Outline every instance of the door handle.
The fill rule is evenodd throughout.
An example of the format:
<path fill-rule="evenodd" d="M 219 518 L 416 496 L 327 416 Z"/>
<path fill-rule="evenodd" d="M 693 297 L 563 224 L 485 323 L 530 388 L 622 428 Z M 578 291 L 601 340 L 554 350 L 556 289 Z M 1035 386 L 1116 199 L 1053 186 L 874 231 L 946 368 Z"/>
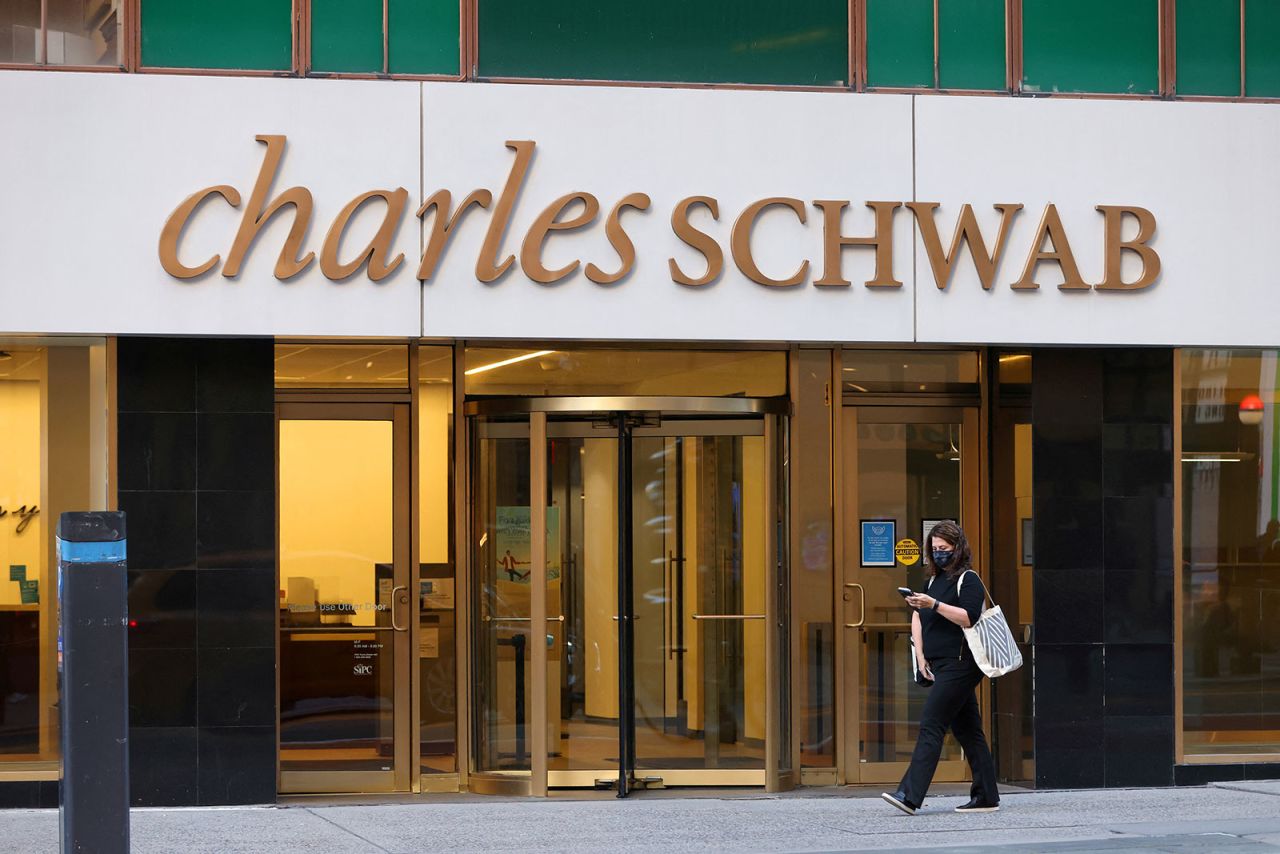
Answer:
<path fill-rule="evenodd" d="M 404 591 L 406 595 L 403 600 L 403 604 L 407 604 L 408 599 L 407 595 L 408 587 L 404 585 L 398 585 L 392 588 L 391 603 L 391 622 L 393 630 L 403 632 L 407 630 L 407 627 L 402 627 L 396 623 L 397 606 L 400 602 L 397 597 L 397 591 Z"/>
<path fill-rule="evenodd" d="M 857 628 L 862 627 L 865 623 L 865 590 L 861 584 L 848 582 L 843 585 L 847 588 L 857 588 L 860 594 L 860 615 L 857 623 L 846 623 L 844 627 L 851 628 Z"/>
<path fill-rule="evenodd" d="M 532 618 L 527 616 L 523 617 L 517 616 L 500 616 L 496 617 L 489 615 L 483 615 L 482 620 L 487 623 L 494 622 L 530 622 Z M 565 619 L 564 615 L 558 615 L 545 617 L 547 621 L 552 621 L 564 623 Z"/>

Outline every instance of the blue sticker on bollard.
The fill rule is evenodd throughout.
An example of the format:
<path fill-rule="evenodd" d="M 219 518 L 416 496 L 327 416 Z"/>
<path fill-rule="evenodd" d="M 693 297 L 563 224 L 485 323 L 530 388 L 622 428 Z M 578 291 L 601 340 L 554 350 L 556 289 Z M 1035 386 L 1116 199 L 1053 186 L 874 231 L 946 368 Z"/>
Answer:
<path fill-rule="evenodd" d="M 57 538 L 56 542 L 58 549 L 59 559 L 66 563 L 109 563 L 124 562 L 126 558 L 126 539 L 112 542 L 70 542 Z"/>

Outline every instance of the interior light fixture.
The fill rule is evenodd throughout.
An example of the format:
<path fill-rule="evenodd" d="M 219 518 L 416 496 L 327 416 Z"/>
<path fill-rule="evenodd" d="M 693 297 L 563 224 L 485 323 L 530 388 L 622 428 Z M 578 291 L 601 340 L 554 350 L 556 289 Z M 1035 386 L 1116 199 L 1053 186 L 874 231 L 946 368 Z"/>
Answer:
<path fill-rule="evenodd" d="M 542 350 L 533 352 L 468 369 L 464 373 L 468 376 L 477 374 L 544 356 L 559 352 L 552 350 Z"/>
<path fill-rule="evenodd" d="M 1184 451 L 1181 458 L 1183 463 L 1201 462 L 1237 463 L 1255 458 L 1255 454 L 1248 452 L 1220 451 Z"/>
<path fill-rule="evenodd" d="M 953 434 L 952 426 L 948 424 L 948 450 L 936 453 L 935 456 L 939 461 L 945 461 L 960 462 L 960 452 Z"/>

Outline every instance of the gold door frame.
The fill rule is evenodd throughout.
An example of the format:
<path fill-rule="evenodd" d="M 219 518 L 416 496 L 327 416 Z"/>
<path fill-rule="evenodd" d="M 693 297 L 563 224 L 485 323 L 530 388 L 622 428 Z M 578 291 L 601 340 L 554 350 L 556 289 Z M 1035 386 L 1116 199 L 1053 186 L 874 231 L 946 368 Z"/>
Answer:
<path fill-rule="evenodd" d="M 465 403 L 467 453 L 463 458 L 471 465 L 472 420 L 468 416 L 527 413 L 530 444 L 530 496 L 541 496 L 547 493 L 546 446 L 548 432 L 547 413 L 589 417 L 603 413 L 644 412 L 684 416 L 707 415 L 754 421 L 758 426 L 744 431 L 721 420 L 679 421 L 657 427 L 637 427 L 635 435 L 762 435 L 765 440 L 765 524 L 766 570 L 766 626 L 775 627 L 780 621 L 774 592 L 777 582 L 777 541 L 773 521 L 777 500 L 776 454 L 777 418 L 791 412 L 788 398 L 730 398 L 651 396 L 486 398 Z M 549 788 L 595 786 L 598 779 L 618 772 L 607 770 L 552 771 L 548 769 L 546 670 L 548 650 L 540 643 L 531 646 L 530 766 L 530 772 L 486 772 L 468 768 L 466 775 L 470 791 L 487 794 L 547 796 Z M 771 792 L 789 789 L 795 785 L 793 768 L 780 769 L 779 743 L 782 697 L 790 697 L 790 685 L 780 686 L 775 656 L 783 653 L 774 631 L 766 631 L 766 665 L 765 768 L 750 770 L 726 769 L 645 769 L 646 775 L 661 776 L 665 785 L 760 786 Z M 543 501 L 531 500 L 530 624 L 539 625 L 547 621 L 546 509 Z M 474 699 L 467 703 L 468 722 L 465 728 L 469 740 L 475 737 L 471 717 L 477 711 Z M 470 548 L 459 549 L 458 559 L 468 563 L 467 582 L 472 584 Z M 467 672 L 469 698 L 473 689 L 471 673 Z M 472 472 L 465 479 L 469 488 Z M 475 751 L 468 743 L 468 755 Z"/>
<path fill-rule="evenodd" d="M 411 580 L 411 464 L 410 404 L 406 402 L 352 401 L 351 397 L 312 395 L 281 396 L 276 405 L 275 466 L 280 466 L 280 422 L 286 420 L 311 420 L 390 421 L 393 426 L 393 587 L 406 593 L 402 599 L 392 599 L 392 628 L 360 628 L 361 633 L 380 632 L 392 638 L 393 676 L 393 771 L 286 771 L 281 768 L 279 715 L 280 703 L 280 627 L 279 607 L 275 608 L 276 638 L 276 759 L 278 791 L 282 794 L 318 794 L 408 791 L 415 776 L 411 767 L 413 732 L 411 717 L 411 630 L 417 619 L 416 597 L 408 596 Z M 279 544 L 280 492 L 277 488 L 276 572 L 279 583 Z M 394 629 L 396 608 L 404 606 L 405 629 Z"/>
<path fill-rule="evenodd" d="M 983 550 L 986 514 L 983 507 L 983 462 L 980 405 L 922 405 L 905 398 L 902 405 L 841 406 L 836 433 L 838 485 L 835 493 L 837 505 L 837 529 L 843 532 L 858 530 L 858 477 L 846 475 L 845 461 L 856 461 L 858 423 L 961 423 L 961 491 L 960 524 L 968 533 L 975 566 L 984 577 Z M 860 643 L 865 621 L 865 596 L 861 584 L 861 567 L 847 535 L 841 539 L 840 558 L 836 574 L 837 593 L 835 605 L 842 636 L 837 647 L 837 730 L 839 734 L 837 754 L 839 784 L 898 783 L 908 766 L 907 762 L 863 763 L 860 749 L 861 703 Z M 939 761 L 934 780 L 938 782 L 958 782 L 969 778 L 966 760 Z M 981 689 L 984 726 L 989 732 L 990 711 L 985 684 Z M 854 619 L 848 614 L 860 596 L 861 619 Z M 874 628 L 910 628 L 910 622 L 878 625 Z"/>

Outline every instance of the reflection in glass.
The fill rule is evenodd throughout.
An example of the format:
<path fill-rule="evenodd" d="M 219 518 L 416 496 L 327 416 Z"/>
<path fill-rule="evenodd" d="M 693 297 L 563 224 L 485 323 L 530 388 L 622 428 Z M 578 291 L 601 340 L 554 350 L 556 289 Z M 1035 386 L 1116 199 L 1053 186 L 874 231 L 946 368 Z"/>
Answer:
<path fill-rule="evenodd" d="M 555 638 L 549 653 L 548 719 L 559 737 L 549 742 L 550 770 L 599 770 L 617 774 L 619 686 L 618 645 L 618 516 L 617 512 L 618 442 L 613 438 L 551 438 L 548 443 L 548 562 L 559 570 L 548 574 L 547 593 L 548 634 Z M 563 614 L 564 622 L 553 619 Z"/>
<path fill-rule="evenodd" d="M 1000 780 L 1012 782 L 1034 781 L 1033 682 L 1034 669 L 1030 633 L 1033 617 L 1033 533 L 1031 389 L 1031 355 L 1001 353 L 997 360 L 999 379 L 993 412 L 992 471 L 992 546 L 989 583 L 993 599 L 1000 604 L 1027 665 L 1016 672 L 991 682 L 993 717 L 992 739 Z"/>
<path fill-rule="evenodd" d="M 475 576 L 475 681 L 476 745 L 475 770 L 530 772 L 531 726 L 534 718 L 531 708 L 531 637 L 546 637 L 545 632 L 530 634 L 531 537 L 530 532 L 530 454 L 527 419 L 507 421 L 473 418 L 472 557 Z"/>
<path fill-rule="evenodd" d="M 0 7 L 0 63 L 31 64 L 42 61 L 41 14 L 41 0 L 9 0 Z"/>
<path fill-rule="evenodd" d="M 786 394 L 786 353 L 781 351 L 655 350 L 616 350 L 606 349 L 554 350 L 527 348 L 469 348 L 466 352 L 466 392 L 470 395 L 624 395 L 773 396 Z"/>
<path fill-rule="evenodd" d="M 765 736 L 765 624 L 763 619 L 694 619 L 698 616 L 764 615 L 766 566 L 764 525 L 749 520 L 764 520 L 764 440 L 758 436 L 635 436 L 632 440 L 632 465 L 625 482 L 619 483 L 619 440 L 580 435 L 591 425 L 551 425 L 548 446 L 548 636 L 552 638 L 548 698 L 552 735 L 548 768 L 553 771 L 589 770 L 616 776 L 619 740 L 619 678 L 627 669 L 618 652 L 618 489 L 631 491 L 634 642 L 632 661 L 637 772 L 682 769 L 763 769 Z"/>
<path fill-rule="evenodd" d="M 895 536 L 923 543 L 925 520 L 961 519 L 960 423 L 858 423 L 856 445 L 858 519 L 896 519 L 901 527 Z M 904 607 L 896 588 L 903 585 L 915 590 L 925 590 L 925 572 L 921 561 L 906 567 L 862 567 L 859 578 L 865 592 L 865 639 L 862 663 L 861 759 L 866 762 L 908 762 L 914 748 L 925 692 L 915 689 L 907 666 L 910 637 L 910 611 Z M 952 735 L 948 734 L 941 757 L 943 761 L 960 758 L 960 751 Z"/>
<path fill-rule="evenodd" d="M 279 431 L 280 699 L 281 770 L 391 770 L 394 758 L 392 617 L 393 575 L 393 424 L 389 421 L 280 420 Z"/>
<path fill-rule="evenodd" d="M 109 66 L 121 64 L 121 0 L 45 0 L 47 6 L 48 26 L 46 63 L 53 65 L 86 66 Z"/>
<path fill-rule="evenodd" d="M 1212 754 L 1280 754 L 1280 520 L 1280 423 L 1277 419 L 1278 355 L 1274 350 L 1184 350 L 1181 354 L 1182 594 L 1184 751 L 1188 756 Z"/>
<path fill-rule="evenodd" d="M 760 436 L 719 436 L 711 437 L 646 437 L 634 439 L 632 477 L 635 644 L 635 732 L 637 771 L 668 768 L 759 769 L 764 767 L 766 680 L 765 607 L 766 581 L 764 484 L 765 446 Z M 734 619 L 706 619 L 726 615 Z"/>

